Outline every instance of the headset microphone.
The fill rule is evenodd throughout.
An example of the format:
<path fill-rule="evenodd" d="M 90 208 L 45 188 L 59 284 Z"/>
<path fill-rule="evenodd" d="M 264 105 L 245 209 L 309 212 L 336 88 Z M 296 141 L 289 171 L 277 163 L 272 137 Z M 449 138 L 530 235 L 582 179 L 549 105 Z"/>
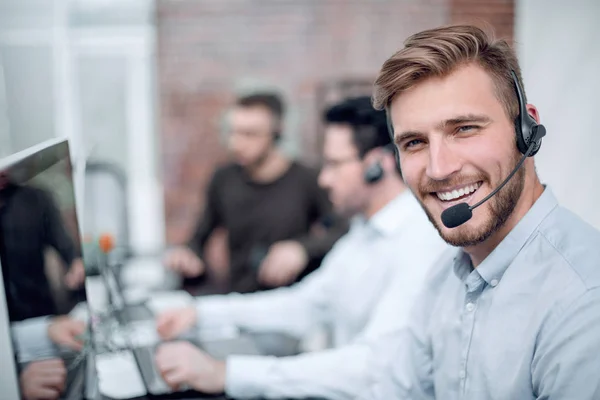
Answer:
<path fill-rule="evenodd" d="M 441 215 L 441 219 L 444 225 L 448 228 L 455 228 L 467 222 L 472 216 L 472 210 L 484 203 L 497 193 L 501 189 L 505 186 L 508 182 L 521 167 L 524 162 L 538 143 L 534 142 L 530 144 L 530 145 L 526 153 L 522 157 L 518 164 L 503 182 L 498 187 L 482 200 L 472 206 L 470 206 L 465 202 L 457 204 L 443 211 Z"/>
<path fill-rule="evenodd" d="M 541 140 L 546 134 L 546 130 L 544 126 L 537 123 L 534 118 L 528 114 L 519 81 L 514 71 L 511 71 L 519 105 L 519 114 L 515 121 L 515 129 L 517 145 L 518 149 L 523 155 L 520 161 L 508 176 L 498 187 L 482 200 L 470 207 L 467 203 L 459 203 L 443 211 L 441 215 L 442 223 L 448 228 L 455 228 L 467 222 L 472 216 L 472 210 L 484 203 L 502 189 L 521 167 L 527 157 L 535 155 L 538 152 L 541 145 Z"/>

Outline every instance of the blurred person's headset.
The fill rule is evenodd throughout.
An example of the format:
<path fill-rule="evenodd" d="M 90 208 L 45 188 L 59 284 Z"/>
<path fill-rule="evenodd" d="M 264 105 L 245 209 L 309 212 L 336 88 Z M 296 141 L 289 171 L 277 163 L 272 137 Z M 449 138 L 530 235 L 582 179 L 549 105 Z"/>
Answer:
<path fill-rule="evenodd" d="M 364 172 L 364 178 L 365 182 L 369 184 L 373 184 L 380 181 L 384 177 L 385 173 L 380 161 L 378 159 L 368 167 Z"/>
<path fill-rule="evenodd" d="M 273 132 L 273 143 L 275 144 L 279 144 L 279 143 L 282 139 L 281 126 L 278 126 Z M 280 123 L 279 125 L 281 125 Z"/>
<path fill-rule="evenodd" d="M 379 134 L 380 124 L 377 119 L 370 101 L 366 102 L 363 104 L 359 101 L 356 102 L 356 112 L 359 116 L 359 119 L 371 120 L 370 124 L 375 131 L 377 135 Z M 385 175 L 385 171 L 383 167 L 380 158 L 374 161 L 365 169 L 363 177 L 365 182 L 370 185 L 374 184 L 382 180 Z M 383 151 L 389 151 L 388 146 L 382 146 Z"/>

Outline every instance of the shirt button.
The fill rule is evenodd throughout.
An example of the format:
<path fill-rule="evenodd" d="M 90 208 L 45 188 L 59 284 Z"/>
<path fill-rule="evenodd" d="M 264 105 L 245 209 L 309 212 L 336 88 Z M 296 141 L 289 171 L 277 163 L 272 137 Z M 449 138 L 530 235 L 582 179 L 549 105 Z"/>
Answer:
<path fill-rule="evenodd" d="M 466 310 L 469 312 L 473 311 L 475 307 L 473 303 L 468 303 L 466 306 Z"/>
<path fill-rule="evenodd" d="M 492 279 L 490 283 L 492 287 L 496 287 L 498 284 L 499 283 L 497 279 Z"/>
<path fill-rule="evenodd" d="M 461 370 L 459 374 L 460 379 L 465 379 L 466 377 L 466 372 L 463 370 Z"/>

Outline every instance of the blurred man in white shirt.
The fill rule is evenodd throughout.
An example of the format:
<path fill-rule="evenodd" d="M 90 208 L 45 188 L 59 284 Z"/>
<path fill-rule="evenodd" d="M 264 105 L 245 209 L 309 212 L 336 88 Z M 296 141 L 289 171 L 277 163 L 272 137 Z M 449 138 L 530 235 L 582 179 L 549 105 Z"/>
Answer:
<path fill-rule="evenodd" d="M 353 219 L 350 231 L 337 242 L 325 259 L 321 268 L 294 286 L 256 294 L 201 297 L 195 307 L 165 312 L 157 320 L 158 333 L 165 339 L 172 339 L 191 328 L 208 329 L 232 326 L 247 331 L 281 333 L 301 338 L 317 326 L 329 326 L 332 334 L 332 348 L 288 357 L 248 356 L 231 356 L 224 360 L 215 360 L 187 342 L 170 342 L 159 347 L 156 357 L 157 366 L 166 382 L 173 388 L 188 385 L 202 392 L 218 393 L 223 392 L 232 397 L 294 398 L 321 397 L 329 399 L 347 399 L 362 389 L 374 360 L 367 344 L 404 327 L 414 296 L 418 291 L 429 267 L 447 247 L 431 225 L 418 203 L 405 186 L 398 171 L 383 112 L 374 110 L 368 97 L 345 100 L 325 112 L 326 131 L 324 145 L 324 164 L 318 182 L 326 189 L 337 212 Z"/>

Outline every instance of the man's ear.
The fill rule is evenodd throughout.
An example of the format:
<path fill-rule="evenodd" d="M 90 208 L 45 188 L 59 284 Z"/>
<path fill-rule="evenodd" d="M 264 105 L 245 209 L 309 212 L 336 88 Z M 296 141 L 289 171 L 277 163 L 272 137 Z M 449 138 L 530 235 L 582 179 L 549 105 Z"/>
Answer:
<path fill-rule="evenodd" d="M 537 124 L 540 124 L 540 117 L 538 109 L 532 104 L 527 104 L 526 107 L 527 111 L 530 116 L 534 118 Z"/>

